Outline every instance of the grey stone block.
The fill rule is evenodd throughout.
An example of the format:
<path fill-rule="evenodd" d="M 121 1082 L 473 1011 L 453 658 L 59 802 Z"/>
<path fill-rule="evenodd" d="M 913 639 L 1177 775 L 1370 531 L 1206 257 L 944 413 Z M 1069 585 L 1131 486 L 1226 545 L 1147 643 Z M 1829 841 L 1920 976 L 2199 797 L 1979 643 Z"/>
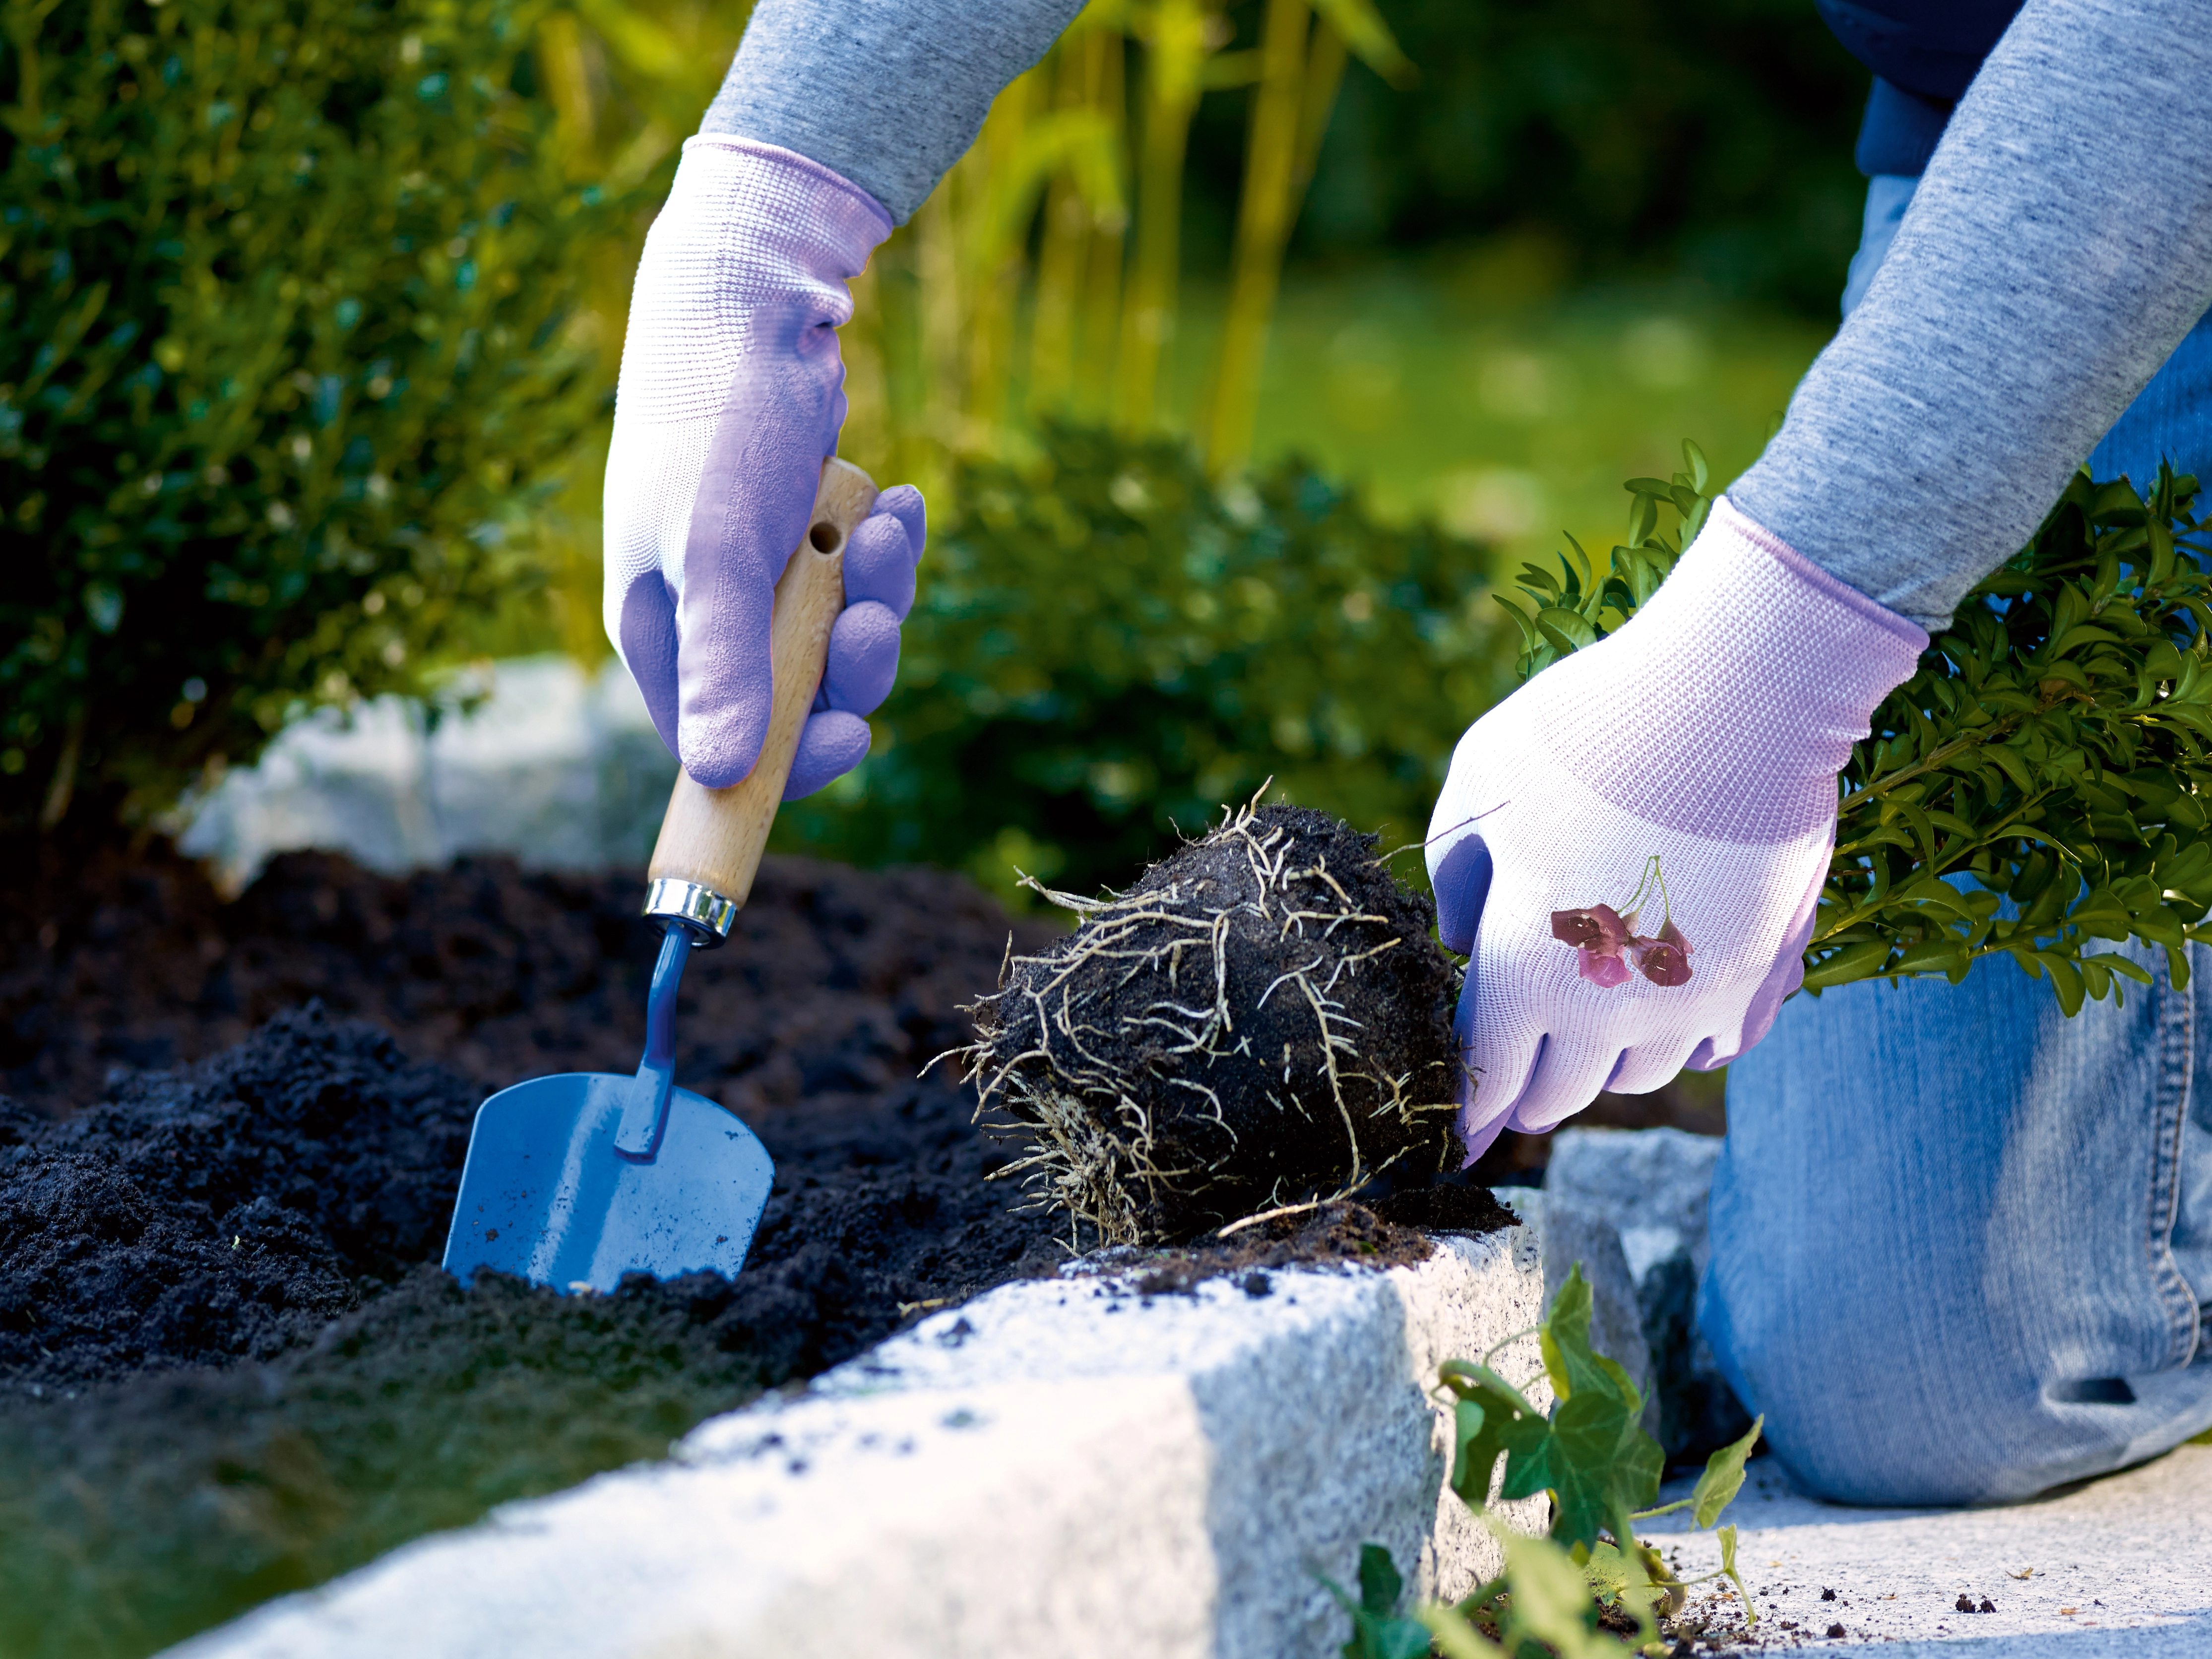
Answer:
<path fill-rule="evenodd" d="M 504 1507 L 477 1527 L 417 1542 L 326 1588 L 283 1601 L 176 1650 L 194 1659 L 471 1659 L 488 1654 L 616 1659 L 715 1655 L 934 1659 L 1023 1654 L 1066 1659 L 1334 1659 L 1349 1628 L 1317 1575 L 1352 1584 L 1362 1542 L 1386 1544 L 1419 1593 L 1457 1597 L 1499 1564 L 1498 1543 L 1448 1488 L 1450 1411 L 1434 1394 L 1437 1364 L 1507 1344 L 1494 1363 L 1549 1405 L 1533 1337 L 1542 1282 L 1534 1236 L 1519 1228 L 1480 1237 L 1445 1237 L 1428 1261 L 1386 1272 L 1289 1271 L 1146 1298 L 1110 1275 L 1015 1284 L 930 1319 L 791 1396 L 702 1424 L 662 1463 L 605 1475 L 563 1495 Z M 1502 1506 L 1509 1524 L 1540 1531 L 1547 1518 L 1542 1497 Z"/>
<path fill-rule="evenodd" d="M 563 657 L 500 662 L 435 709 L 382 697 L 345 714 L 326 709 L 285 729 L 254 768 L 237 769 L 180 809 L 171 824 L 185 852 L 210 860 L 232 890 L 244 886 L 276 853 L 309 847 L 344 853 L 372 868 L 394 872 L 471 853 L 506 853 L 536 868 L 592 869 L 646 861 L 678 770 L 618 661 L 590 673 Z"/>

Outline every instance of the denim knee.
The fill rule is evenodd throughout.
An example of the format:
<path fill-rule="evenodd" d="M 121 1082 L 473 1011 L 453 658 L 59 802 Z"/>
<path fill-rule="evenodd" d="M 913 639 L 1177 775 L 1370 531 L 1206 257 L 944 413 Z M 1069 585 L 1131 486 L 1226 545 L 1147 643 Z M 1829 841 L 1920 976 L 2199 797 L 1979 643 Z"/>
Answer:
<path fill-rule="evenodd" d="M 2146 956 L 2158 984 L 2066 1020 L 2047 988 L 2002 963 L 1978 968 L 1964 984 L 1860 985 L 1791 1001 L 1768 1041 L 1730 1068 L 1729 1139 L 1716 1174 L 1711 1213 L 1713 1253 L 1700 1315 L 1717 1355 L 1746 1404 L 1766 1414 L 1768 1441 L 1803 1486 L 1841 1502 L 1897 1504 L 2007 1501 L 2154 1454 L 2212 1422 L 2212 1365 L 2199 1364 L 2199 1297 L 2175 1251 L 2190 1237 L 2212 1116 L 2195 1109 L 2197 1000 Z"/>

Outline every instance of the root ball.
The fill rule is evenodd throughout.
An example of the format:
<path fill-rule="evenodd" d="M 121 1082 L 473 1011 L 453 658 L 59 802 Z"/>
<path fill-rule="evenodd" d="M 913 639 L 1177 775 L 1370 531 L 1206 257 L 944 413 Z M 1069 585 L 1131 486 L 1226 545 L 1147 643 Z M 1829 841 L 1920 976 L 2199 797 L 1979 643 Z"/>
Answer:
<path fill-rule="evenodd" d="M 1462 1065 L 1451 1024 L 1459 975 L 1431 934 L 1432 906 L 1398 884 L 1376 855 L 1376 841 L 1317 811 L 1270 805 L 1243 810 L 1148 872 L 1127 892 L 1099 901 L 1047 894 L 1082 918 L 1076 933 L 1038 955 L 1010 959 L 999 991 L 977 1006 L 979 1041 L 964 1056 L 986 1109 L 995 1109 L 1027 1146 L 1008 1171 L 1103 1243 L 1153 1244 L 1349 1192 L 1390 1166 L 1438 1169 L 1458 1148 L 1451 1131 Z"/>

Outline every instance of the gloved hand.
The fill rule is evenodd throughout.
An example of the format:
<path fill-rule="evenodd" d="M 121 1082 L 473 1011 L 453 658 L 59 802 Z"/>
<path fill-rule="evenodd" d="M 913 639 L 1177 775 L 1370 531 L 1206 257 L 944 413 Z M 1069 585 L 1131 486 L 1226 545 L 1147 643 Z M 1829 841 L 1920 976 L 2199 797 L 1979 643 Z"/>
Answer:
<path fill-rule="evenodd" d="M 1658 592 L 1618 632 L 1550 665 L 1471 727 L 1460 742 L 1431 822 L 1427 854 L 1445 944 L 1472 957 L 1457 1020 L 1466 1062 L 1460 1127 L 1471 1163 L 1504 1127 L 1545 1131 L 1589 1104 L 1600 1091 L 1650 1091 L 1688 1066 L 1717 1068 L 1759 1041 L 1802 978 L 1802 959 L 1834 842 L 1838 773 L 1883 696 L 1911 675 L 1927 635 L 1823 572 L 1723 501 Z"/>
<path fill-rule="evenodd" d="M 757 763 L 772 706 L 769 630 L 773 587 L 807 530 L 823 461 L 833 453 L 847 408 L 836 331 L 853 313 L 845 285 L 893 226 L 873 198 L 823 167 L 777 147 L 705 134 L 689 140 L 668 200 L 651 229 L 635 280 L 605 486 L 605 623 L 666 744 L 696 782 L 716 788 L 739 782 Z M 824 681 L 801 738 L 784 799 L 803 797 L 857 764 L 868 750 L 867 715 L 889 691 L 926 533 L 921 495 L 903 486 L 884 492 L 849 542 L 844 569 L 848 605 L 834 628 Z"/>

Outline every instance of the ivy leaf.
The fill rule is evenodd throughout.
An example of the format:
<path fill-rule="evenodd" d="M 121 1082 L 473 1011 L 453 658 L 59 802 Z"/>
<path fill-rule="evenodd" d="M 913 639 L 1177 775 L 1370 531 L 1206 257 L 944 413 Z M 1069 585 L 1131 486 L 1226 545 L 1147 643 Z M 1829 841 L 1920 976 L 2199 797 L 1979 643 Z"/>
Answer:
<path fill-rule="evenodd" d="M 1738 1542 L 1737 1527 L 1732 1523 L 1719 1528 L 1716 1534 L 1721 1547 L 1722 1559 L 1721 1570 L 1732 1583 L 1746 1612 L 1747 1624 L 1756 1626 L 1758 1614 L 1747 1586 L 1741 1577 L 1736 1562 Z"/>
<path fill-rule="evenodd" d="M 1548 1489 L 1557 1509 L 1551 1535 L 1565 1547 L 1594 1546 L 1607 1528 L 1625 1545 L 1633 1539 L 1627 1515 L 1651 1504 L 1663 1474 L 1664 1452 L 1641 1428 L 1641 1395 L 1618 1363 L 1592 1352 L 1588 1334 L 1592 1309 L 1591 1290 L 1577 1264 L 1559 1292 L 1543 1328 L 1541 1347 L 1558 1401 L 1540 1437 L 1521 1431 L 1521 1447 L 1511 1447 L 1502 1496 L 1516 1498 Z"/>
<path fill-rule="evenodd" d="M 1404 1583 L 1387 1547 L 1370 1542 L 1362 1546 L 1358 1572 L 1360 1593 L 1356 1602 L 1337 1583 L 1324 1577 L 1321 1581 L 1353 1621 L 1353 1636 L 1340 1649 L 1344 1659 L 1426 1659 L 1431 1644 L 1428 1627 L 1417 1619 L 1398 1616 Z"/>
<path fill-rule="evenodd" d="M 1692 1495 L 1692 1513 L 1698 1528 L 1712 1528 L 1721 1514 L 1739 1492 L 1744 1480 L 1747 1462 L 1763 1430 L 1763 1413 L 1738 1441 L 1712 1452 Z"/>

